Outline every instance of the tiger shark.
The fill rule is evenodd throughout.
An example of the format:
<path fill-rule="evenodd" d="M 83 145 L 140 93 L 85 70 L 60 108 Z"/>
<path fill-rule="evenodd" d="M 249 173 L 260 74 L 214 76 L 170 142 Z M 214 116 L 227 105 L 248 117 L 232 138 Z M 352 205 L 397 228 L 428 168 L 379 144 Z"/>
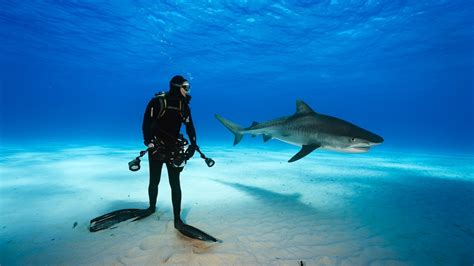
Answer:
<path fill-rule="evenodd" d="M 244 128 L 216 114 L 215 117 L 228 129 L 235 135 L 234 146 L 238 144 L 246 133 L 254 136 L 262 134 L 264 142 L 274 138 L 294 145 L 301 146 L 301 150 L 292 157 L 288 162 L 294 162 L 304 157 L 319 148 L 324 149 L 352 153 L 360 153 L 367 152 L 373 146 L 381 144 L 385 139 L 369 131 L 341 119 L 322 114 L 316 112 L 302 100 L 296 100 L 296 113 L 290 116 L 282 117 L 261 123 L 253 122 L 250 127 Z"/>

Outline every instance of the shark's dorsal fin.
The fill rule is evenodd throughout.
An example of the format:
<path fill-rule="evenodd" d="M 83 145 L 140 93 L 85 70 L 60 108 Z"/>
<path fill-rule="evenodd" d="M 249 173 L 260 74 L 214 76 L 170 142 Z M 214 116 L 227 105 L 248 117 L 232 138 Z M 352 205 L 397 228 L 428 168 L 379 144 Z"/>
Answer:
<path fill-rule="evenodd" d="M 315 113 L 313 109 L 303 101 L 301 100 L 297 100 L 296 103 L 296 113 L 298 114 L 302 114 Z"/>

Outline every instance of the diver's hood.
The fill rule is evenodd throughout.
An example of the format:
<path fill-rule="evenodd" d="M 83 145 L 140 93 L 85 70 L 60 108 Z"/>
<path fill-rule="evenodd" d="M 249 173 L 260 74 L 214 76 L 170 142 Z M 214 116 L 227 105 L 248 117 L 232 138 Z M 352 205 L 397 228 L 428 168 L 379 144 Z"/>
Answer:
<path fill-rule="evenodd" d="M 171 86 L 169 91 L 168 95 L 173 98 L 184 98 L 181 93 L 180 90 L 180 88 L 176 86 Z"/>
<path fill-rule="evenodd" d="M 172 99 L 181 100 L 185 100 L 186 103 L 189 103 L 191 99 L 191 97 L 190 95 L 186 95 L 186 97 L 183 96 L 180 91 L 180 88 L 175 87 L 171 87 L 168 93 L 167 94 L 167 98 L 171 100 Z"/>

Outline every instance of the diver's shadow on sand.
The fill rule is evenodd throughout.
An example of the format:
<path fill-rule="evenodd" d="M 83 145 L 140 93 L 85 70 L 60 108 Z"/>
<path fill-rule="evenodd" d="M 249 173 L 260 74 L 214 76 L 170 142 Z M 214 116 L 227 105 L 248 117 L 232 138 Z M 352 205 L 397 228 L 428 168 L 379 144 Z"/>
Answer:
<path fill-rule="evenodd" d="M 262 203 L 271 208 L 278 208 L 279 210 L 283 210 L 287 212 L 293 212 L 316 213 L 317 209 L 309 205 L 304 203 L 300 201 L 301 194 L 299 193 L 287 194 L 279 193 L 254 186 L 250 186 L 237 183 L 232 183 L 218 180 L 214 179 L 210 179 L 216 182 L 226 185 L 243 192 L 253 197 Z"/>

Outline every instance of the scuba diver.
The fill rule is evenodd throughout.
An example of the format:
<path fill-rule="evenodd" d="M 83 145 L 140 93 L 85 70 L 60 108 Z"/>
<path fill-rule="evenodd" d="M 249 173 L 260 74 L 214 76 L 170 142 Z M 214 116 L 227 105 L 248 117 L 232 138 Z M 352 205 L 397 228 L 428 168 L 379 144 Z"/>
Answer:
<path fill-rule="evenodd" d="M 148 188 L 149 204 L 148 209 L 123 209 L 114 211 L 95 218 L 90 221 L 89 231 L 95 232 L 110 228 L 115 228 L 117 224 L 126 221 L 136 221 L 149 216 L 155 212 L 159 185 L 161 177 L 162 165 L 166 165 L 171 189 L 174 220 L 174 227 L 185 236 L 204 241 L 217 242 L 221 241 L 195 227 L 184 223 L 180 217 L 181 209 L 181 199 L 180 174 L 186 163 L 197 151 L 208 167 L 212 167 L 215 163 L 211 158 L 207 158 L 200 150 L 196 142 L 196 134 L 189 106 L 190 98 L 190 84 L 184 77 L 177 75 L 170 80 L 169 91 L 157 93 L 149 102 L 145 110 L 142 127 L 144 143 L 147 147 L 146 151 L 141 151 L 139 156 L 129 162 L 129 170 L 134 171 L 140 170 L 140 158 L 148 152 L 149 164 L 149 184 Z M 190 139 L 190 143 L 179 133 L 183 123 L 185 124 L 186 132 Z"/>
<path fill-rule="evenodd" d="M 190 84 L 184 77 L 177 75 L 170 80 L 169 89 L 167 93 L 162 92 L 155 95 L 148 104 L 145 111 L 142 128 L 143 131 L 144 143 L 149 149 L 148 153 L 150 177 L 148 189 L 149 201 L 148 213 L 155 213 L 158 191 L 158 187 L 161 177 L 162 166 L 165 164 L 168 172 L 169 183 L 171 187 L 172 201 L 175 227 L 183 223 L 180 217 L 182 196 L 180 184 L 180 173 L 183 169 L 185 161 L 190 159 L 194 154 L 197 147 L 196 140 L 196 133 L 191 114 L 189 103 L 191 99 L 190 92 Z M 190 139 L 190 145 L 184 152 L 184 146 L 188 143 L 179 132 L 183 123 L 185 124 L 186 132 Z"/>

